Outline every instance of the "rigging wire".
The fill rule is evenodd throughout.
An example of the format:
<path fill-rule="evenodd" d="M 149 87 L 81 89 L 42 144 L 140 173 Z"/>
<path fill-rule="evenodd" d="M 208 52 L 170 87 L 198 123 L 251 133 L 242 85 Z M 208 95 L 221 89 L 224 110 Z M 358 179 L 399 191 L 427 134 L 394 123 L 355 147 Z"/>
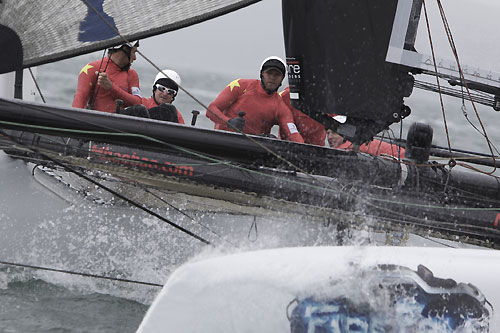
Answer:
<path fill-rule="evenodd" d="M 36 80 L 31 68 L 28 68 L 29 72 L 37 90 L 44 104 L 45 103 L 46 103 L 45 99 L 38 84 L 37 80 Z"/>
<path fill-rule="evenodd" d="M 93 278 L 109 280 L 113 281 L 130 283 L 149 286 L 160 287 L 164 286 L 161 284 L 149 282 L 134 280 L 119 278 L 112 277 L 94 274 L 79 272 L 68 270 L 59 269 L 43 266 L 39 266 L 19 263 L 4 261 L 0 261 L 0 264 L 4 265 L 11 266 L 41 270 L 53 272 L 56 272 Z"/>
<path fill-rule="evenodd" d="M 437 2 L 442 19 L 443 23 L 449 42 L 452 51 L 455 57 L 456 61 L 459 71 L 461 80 L 467 91 L 469 98 L 472 99 L 469 88 L 461 67 L 458 54 L 454 40 L 452 35 L 450 26 L 449 26 L 441 0 L 437 0 Z M 478 169 L 471 166 L 468 166 L 470 169 L 481 173 L 490 175 L 494 173 L 497 169 L 496 165 L 496 161 L 490 139 L 487 134 L 486 130 L 480 117 L 474 102 L 471 100 L 471 103 L 475 112 L 477 118 L 480 124 L 484 134 L 487 143 L 491 153 L 494 164 L 494 169 L 488 173 Z M 424 6 L 425 8 L 425 0 L 423 0 Z"/>
<path fill-rule="evenodd" d="M 185 216 L 193 222 L 199 225 L 204 228 L 209 232 L 228 243 L 234 247 L 238 247 L 237 245 L 224 238 L 214 231 L 199 221 L 187 214 L 183 211 L 177 207 L 168 202 L 160 196 L 143 186 L 141 186 L 142 190 L 150 194 L 176 211 Z"/>
<path fill-rule="evenodd" d="M 97 84 L 98 82 L 100 72 L 101 74 L 101 69 L 104 58 L 107 50 L 105 49 L 103 52 L 98 71 L 98 74 L 96 75 L 96 79 L 92 88 L 96 91 L 93 91 L 91 96 L 88 102 L 87 109 L 93 110 L 95 101 L 97 97 L 100 87 L 101 86 Z M 103 73 L 105 73 L 111 60 L 109 56 L 103 71 Z"/>
<path fill-rule="evenodd" d="M 455 159 L 491 159 L 491 155 L 477 152 L 471 151 L 455 148 L 452 149 L 456 153 L 462 153 L 471 155 L 472 156 L 462 157 L 457 157 L 457 155 L 454 156 Z M 406 143 L 406 139 L 398 139 L 394 138 L 395 143 L 390 143 L 395 145 L 402 146 Z M 446 147 L 441 146 L 437 145 L 433 144 L 432 143 L 431 148 L 446 150 L 448 148 Z M 493 146 L 499 155 L 500 155 L 500 152 L 495 148 L 497 147 Z M 393 133 L 394 133 L 391 128 L 387 130 Z M 431 150 L 431 155 L 436 156 L 442 156 L 440 155 L 433 155 L 432 151 Z M 374 136 L 377 138 L 382 138 L 379 136 Z M 496 158 L 500 158 L 500 156 L 495 156 Z M 392 138 L 389 138 L 390 142 L 391 142 Z"/>
<path fill-rule="evenodd" d="M 450 96 L 459 98 L 464 99 L 485 105 L 491 107 L 493 107 L 495 103 L 494 99 L 491 95 L 477 91 L 478 92 L 471 92 L 469 96 L 464 94 L 462 90 L 458 90 L 458 89 L 441 86 L 440 88 L 442 93 Z M 439 92 L 438 85 L 425 81 L 415 80 L 414 87 L 423 90 L 434 92 Z"/>
<path fill-rule="evenodd" d="M 432 54 L 434 68 L 439 95 L 442 113 L 445 129 L 448 146 L 449 153 L 450 155 L 450 159 L 453 160 L 453 156 L 451 148 L 451 145 L 446 117 L 444 105 L 438 74 L 437 64 L 435 54 L 430 27 L 428 14 L 427 11 L 426 0 L 422 0 L 424 9 L 425 16 L 428 35 Z"/>
<path fill-rule="evenodd" d="M 439 241 L 426 236 L 420 235 L 416 235 L 424 239 L 435 243 L 440 245 L 444 247 L 454 248 L 458 248 L 455 246 L 453 246 Z"/>

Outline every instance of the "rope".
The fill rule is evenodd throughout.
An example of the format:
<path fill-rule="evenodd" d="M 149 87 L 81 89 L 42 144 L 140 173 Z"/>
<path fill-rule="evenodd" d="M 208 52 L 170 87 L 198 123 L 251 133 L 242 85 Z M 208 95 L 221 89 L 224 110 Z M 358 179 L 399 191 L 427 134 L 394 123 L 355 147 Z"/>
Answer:
<path fill-rule="evenodd" d="M 429 21 L 426 4 L 426 0 L 423 0 L 423 4 L 426 21 L 428 35 L 431 49 L 432 53 L 434 67 L 437 85 L 439 93 L 441 107 L 444 124 L 450 157 L 450 159 L 453 159 L 449 134 L 444 106 L 438 74 L 437 64 L 436 61 L 434 48 L 432 38 Z"/>
<path fill-rule="evenodd" d="M 95 89 L 95 93 L 93 92 L 87 106 L 87 109 L 93 110 L 94 104 L 98 94 L 100 87 L 101 86 L 97 84 L 98 82 L 99 75 L 101 72 L 101 68 L 106 52 L 106 50 L 104 50 L 99 67 L 95 82 L 93 88 Z M 109 56 L 105 67 L 103 72 L 106 72 L 107 69 L 110 61 L 110 57 Z"/>
<path fill-rule="evenodd" d="M 59 269 L 48 267 L 17 263 L 4 261 L 0 261 L 0 264 L 4 265 L 34 269 L 62 273 L 100 279 L 104 279 L 114 281 L 130 283 L 151 286 L 160 287 L 164 285 L 155 283 L 133 280 L 118 278 L 111 277 L 93 274 L 86 273 L 67 270 Z"/>
<path fill-rule="evenodd" d="M 234 247 L 238 247 L 237 245 L 223 238 L 217 233 L 199 221 L 195 219 L 181 210 L 165 200 L 161 197 L 155 193 L 154 193 L 147 188 L 141 186 L 142 189 L 170 207 L 188 218 L 193 222 L 199 225 L 205 229 L 219 238 L 227 242 Z M 171 164 L 174 165 L 176 164 Z"/>
<path fill-rule="evenodd" d="M 34 76 L 31 68 L 28 68 L 30 74 L 40 96 L 43 102 L 43 103 L 47 103 L 46 102 L 42 93 L 39 86 L 37 81 Z"/>
<path fill-rule="evenodd" d="M 453 53 L 454 54 L 459 71 L 461 79 L 466 89 L 477 118 L 480 124 L 482 129 L 492 156 L 494 163 L 494 168 L 491 172 L 487 173 L 475 168 L 471 167 L 469 169 L 482 173 L 491 175 L 497 170 L 496 161 L 491 143 L 488 137 L 486 130 L 480 117 L 474 102 L 473 103 L 469 88 L 464 76 L 460 63 L 457 50 L 452 36 L 451 30 L 449 25 L 442 5 L 441 0 L 437 0 L 444 27 Z M 435 60 L 434 62 L 435 66 L 436 66 Z M 424 1 L 424 7 L 425 5 L 425 0 Z M 427 19 L 427 13 L 426 16 Z"/>

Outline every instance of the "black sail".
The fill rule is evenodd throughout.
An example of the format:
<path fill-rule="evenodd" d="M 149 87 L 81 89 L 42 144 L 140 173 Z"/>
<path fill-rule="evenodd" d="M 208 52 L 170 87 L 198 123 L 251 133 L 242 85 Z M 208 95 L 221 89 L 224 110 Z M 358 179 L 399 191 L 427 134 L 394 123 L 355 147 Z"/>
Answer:
<path fill-rule="evenodd" d="M 403 97 L 410 95 L 413 84 L 413 77 L 408 74 L 408 68 L 386 62 L 386 57 L 398 0 L 353 1 L 349 0 L 282 0 L 284 33 L 292 103 L 295 107 L 345 136 L 352 141 L 359 143 L 370 139 L 375 134 L 399 119 L 409 109 L 403 108 Z M 326 114 L 346 115 L 348 120 L 345 124 L 339 124 Z M 406 38 L 412 40 L 411 35 Z"/>

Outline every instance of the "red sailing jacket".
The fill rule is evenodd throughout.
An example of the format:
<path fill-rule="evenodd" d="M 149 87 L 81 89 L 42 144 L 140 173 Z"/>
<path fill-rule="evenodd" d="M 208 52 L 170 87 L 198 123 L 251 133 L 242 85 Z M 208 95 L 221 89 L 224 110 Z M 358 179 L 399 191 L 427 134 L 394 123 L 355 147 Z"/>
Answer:
<path fill-rule="evenodd" d="M 152 97 L 148 98 L 143 98 L 142 97 L 140 105 L 141 104 L 143 105 L 148 109 L 158 106 L 152 95 Z M 184 120 L 180 112 L 176 109 L 177 111 L 177 115 L 179 122 L 179 124 L 185 124 Z"/>
<path fill-rule="evenodd" d="M 105 72 L 112 82 L 112 88 L 109 90 L 100 87 L 92 109 L 111 113 L 115 113 L 116 107 L 115 100 L 120 99 L 124 101 L 122 108 L 135 105 L 141 103 L 141 98 L 139 86 L 139 79 L 137 73 L 133 68 L 126 71 L 121 70 L 114 62 L 110 61 Z M 107 56 L 103 61 L 99 60 L 90 63 L 83 67 L 79 74 L 77 90 L 75 94 L 72 106 L 78 108 L 86 108 L 89 101 L 95 92 L 94 90 L 97 80 L 96 71 L 103 72 L 109 59 Z M 98 69 L 101 64 L 101 70 Z"/>
<path fill-rule="evenodd" d="M 383 154 L 392 156 L 398 158 L 398 150 L 399 152 L 399 156 L 402 160 L 405 155 L 405 149 L 398 146 L 394 144 L 391 144 L 387 142 L 375 139 L 367 144 L 360 145 L 360 151 L 370 154 L 370 155 L 379 156 Z M 352 148 L 352 142 L 347 141 L 335 148 L 349 150 Z"/>
<path fill-rule="evenodd" d="M 279 93 L 285 103 L 290 109 L 293 115 L 294 121 L 296 125 L 299 132 L 303 138 L 305 143 L 323 146 L 325 145 L 326 133 L 324 126 L 322 124 L 311 118 L 302 112 L 296 109 L 291 106 L 290 98 L 290 94 L 289 87 L 286 87 L 283 91 Z"/>
<path fill-rule="evenodd" d="M 246 114 L 245 117 L 245 125 L 243 129 L 244 133 L 257 135 L 266 134 L 270 134 L 271 129 L 274 125 L 278 125 L 282 134 L 282 138 L 292 141 L 304 143 L 304 142 L 294 123 L 293 115 L 277 92 L 270 95 L 265 92 L 261 85 L 260 80 L 252 79 L 238 79 L 231 82 L 218 96 L 209 106 L 206 114 L 208 118 L 215 122 L 215 129 L 219 129 L 229 131 L 234 131 L 228 127 L 227 122 L 232 118 L 238 117 L 238 113 L 243 110 Z"/>

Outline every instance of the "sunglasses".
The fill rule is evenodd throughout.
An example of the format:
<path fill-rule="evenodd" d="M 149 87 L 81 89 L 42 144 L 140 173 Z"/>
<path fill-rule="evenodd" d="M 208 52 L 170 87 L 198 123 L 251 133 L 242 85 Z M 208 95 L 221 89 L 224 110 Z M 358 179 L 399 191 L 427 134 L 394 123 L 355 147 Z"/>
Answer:
<path fill-rule="evenodd" d="M 177 95 L 177 91 L 173 89 L 168 88 L 160 84 L 156 84 L 156 88 L 161 92 L 168 92 L 166 93 L 174 97 Z"/>

